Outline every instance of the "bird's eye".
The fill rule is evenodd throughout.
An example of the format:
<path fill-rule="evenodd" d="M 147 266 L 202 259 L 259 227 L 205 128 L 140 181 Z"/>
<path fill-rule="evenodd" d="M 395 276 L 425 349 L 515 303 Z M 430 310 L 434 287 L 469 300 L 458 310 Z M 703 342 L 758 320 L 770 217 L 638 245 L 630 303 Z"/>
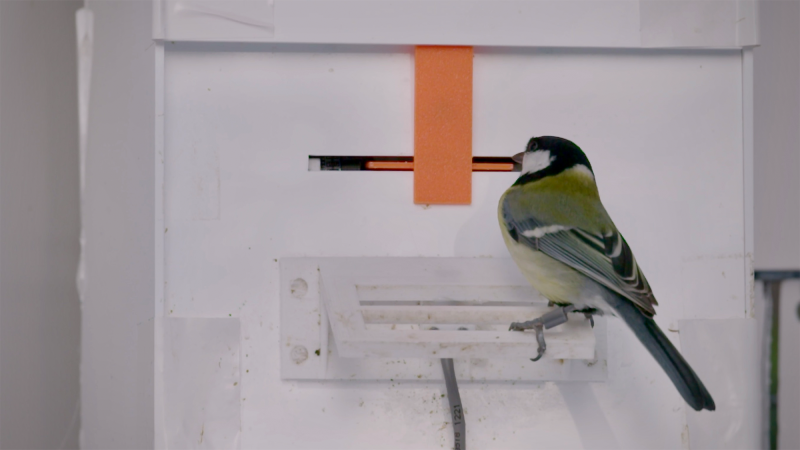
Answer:
<path fill-rule="evenodd" d="M 538 149 L 538 142 L 536 141 L 532 141 L 530 145 L 529 151 L 534 151 Z"/>

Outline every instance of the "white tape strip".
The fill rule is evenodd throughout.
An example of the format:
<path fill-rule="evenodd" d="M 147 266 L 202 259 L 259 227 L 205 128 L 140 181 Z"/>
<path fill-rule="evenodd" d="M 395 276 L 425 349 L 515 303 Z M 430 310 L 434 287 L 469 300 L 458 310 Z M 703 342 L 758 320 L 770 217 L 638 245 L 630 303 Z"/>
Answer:
<path fill-rule="evenodd" d="M 80 185 L 79 189 L 81 226 L 79 239 L 80 243 L 80 254 L 78 270 L 76 276 L 76 283 L 81 304 L 82 306 L 85 299 L 87 284 L 85 257 L 86 238 L 85 223 L 86 212 L 85 201 L 86 164 L 88 140 L 88 122 L 93 54 L 94 31 L 93 24 L 93 14 L 91 10 L 85 7 L 76 11 L 76 34 L 78 61 L 78 96 L 79 118 L 79 169 Z"/>

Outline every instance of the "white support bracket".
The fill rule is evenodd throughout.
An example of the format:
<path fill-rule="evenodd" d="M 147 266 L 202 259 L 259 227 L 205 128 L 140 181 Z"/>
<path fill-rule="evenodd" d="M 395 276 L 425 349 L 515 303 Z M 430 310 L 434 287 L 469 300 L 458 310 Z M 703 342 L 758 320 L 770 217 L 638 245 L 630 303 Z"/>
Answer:
<path fill-rule="evenodd" d="M 459 379 L 521 381 L 564 380 L 600 381 L 606 379 L 606 350 L 605 321 L 598 317 L 594 329 L 581 314 L 571 314 L 569 322 L 544 332 L 548 350 L 538 363 L 529 360 L 537 355 L 538 344 L 534 332 L 512 332 L 507 330 L 511 322 L 529 320 L 549 312 L 547 301 L 531 288 L 510 259 L 480 258 L 286 258 L 281 260 L 281 319 L 282 379 L 441 379 L 438 358 L 453 358 L 464 361 L 456 365 Z"/>

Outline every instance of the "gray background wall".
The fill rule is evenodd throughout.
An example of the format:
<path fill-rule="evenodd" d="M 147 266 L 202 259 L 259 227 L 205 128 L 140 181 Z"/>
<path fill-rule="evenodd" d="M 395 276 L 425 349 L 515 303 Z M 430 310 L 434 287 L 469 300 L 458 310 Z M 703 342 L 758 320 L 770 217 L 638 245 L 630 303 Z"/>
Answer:
<path fill-rule="evenodd" d="M 78 254 L 78 143 L 74 12 L 83 5 L 81 1 L 0 1 L 0 449 L 78 448 L 78 422 L 80 309 L 75 283 Z"/>
<path fill-rule="evenodd" d="M 791 0 L 765 0 L 760 3 L 760 28 L 761 46 L 754 50 L 755 71 L 754 104 L 755 111 L 754 198 L 755 222 L 755 261 L 757 269 L 800 269 L 800 2 Z M 800 380 L 797 376 L 797 369 L 800 365 L 800 324 L 797 313 L 800 302 L 797 297 L 798 281 L 784 283 L 780 304 L 780 348 L 778 392 L 778 449 L 800 449 Z"/>
<path fill-rule="evenodd" d="M 800 2 L 793 0 L 766 0 L 760 2 L 760 30 L 761 46 L 754 50 L 755 73 L 754 102 L 755 151 L 754 156 L 755 263 L 757 269 L 785 269 L 800 268 Z"/>

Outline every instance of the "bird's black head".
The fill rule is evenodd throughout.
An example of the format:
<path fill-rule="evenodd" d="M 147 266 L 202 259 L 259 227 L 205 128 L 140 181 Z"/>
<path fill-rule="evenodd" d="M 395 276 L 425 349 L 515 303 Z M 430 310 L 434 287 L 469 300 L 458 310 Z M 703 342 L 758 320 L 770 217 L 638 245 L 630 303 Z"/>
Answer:
<path fill-rule="evenodd" d="M 515 155 L 514 159 L 522 163 L 522 173 L 515 185 L 521 184 L 557 174 L 576 166 L 583 166 L 593 174 L 591 164 L 582 150 L 573 142 L 563 138 L 551 136 L 542 136 L 529 139 L 525 152 Z"/>

